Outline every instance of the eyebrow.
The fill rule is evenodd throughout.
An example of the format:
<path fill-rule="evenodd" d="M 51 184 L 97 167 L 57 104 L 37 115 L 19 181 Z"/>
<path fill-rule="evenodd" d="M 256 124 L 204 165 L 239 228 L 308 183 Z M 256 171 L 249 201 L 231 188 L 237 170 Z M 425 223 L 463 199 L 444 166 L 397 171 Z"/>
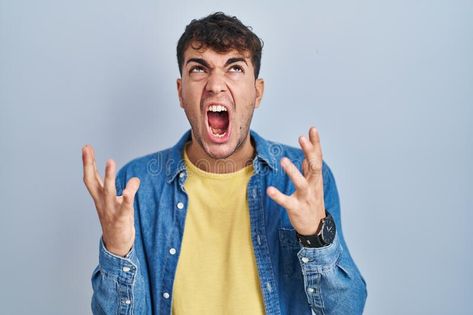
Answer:
<path fill-rule="evenodd" d="M 239 62 L 243 62 L 247 65 L 248 65 L 245 59 L 246 58 L 238 57 L 232 57 L 227 60 L 224 66 L 227 66 L 234 63 Z M 195 62 L 200 64 L 208 68 L 210 68 L 210 67 L 206 60 L 205 60 L 201 58 L 190 58 L 186 63 L 186 65 L 191 62 Z"/>
<path fill-rule="evenodd" d="M 247 63 L 245 59 L 241 57 L 232 57 L 234 58 L 229 58 L 225 64 L 225 66 L 227 66 L 234 63 L 239 62 L 244 62 L 247 66 Z"/>

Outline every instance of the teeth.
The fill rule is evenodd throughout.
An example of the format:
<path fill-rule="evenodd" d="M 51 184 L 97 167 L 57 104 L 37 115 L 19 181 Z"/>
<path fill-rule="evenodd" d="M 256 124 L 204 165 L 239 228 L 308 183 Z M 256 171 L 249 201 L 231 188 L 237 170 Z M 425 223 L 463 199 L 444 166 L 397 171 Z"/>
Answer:
<path fill-rule="evenodd" d="M 213 128 L 211 128 L 212 134 L 217 137 L 220 138 L 224 137 L 226 134 L 226 132 L 222 133 L 224 134 L 219 134 L 217 130 Z M 220 130 L 222 129 L 217 129 Z"/>
<path fill-rule="evenodd" d="M 221 105 L 212 105 L 208 107 L 208 111 L 217 112 L 227 111 L 226 107 L 225 107 Z"/>

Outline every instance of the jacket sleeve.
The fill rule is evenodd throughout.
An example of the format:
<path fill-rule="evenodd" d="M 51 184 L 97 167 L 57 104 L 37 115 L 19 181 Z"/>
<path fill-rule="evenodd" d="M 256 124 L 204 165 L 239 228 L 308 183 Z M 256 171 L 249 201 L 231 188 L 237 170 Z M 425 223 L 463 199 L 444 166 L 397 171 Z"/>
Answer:
<path fill-rule="evenodd" d="M 91 306 L 93 315 L 118 314 L 122 315 L 135 314 L 146 314 L 148 310 L 146 302 L 148 298 L 146 295 L 145 284 L 141 268 L 139 259 L 137 254 L 136 243 L 139 236 L 137 232 L 134 246 L 126 256 L 122 257 L 115 255 L 107 250 L 102 239 L 100 240 L 99 251 L 99 263 L 93 273 L 91 278 L 93 291 Z M 117 174 L 116 185 L 117 195 L 121 195 L 123 190 L 124 182 L 124 174 L 123 169 Z M 139 231 L 138 222 L 136 214 L 137 205 L 135 199 L 135 230 Z"/>
<path fill-rule="evenodd" d="M 320 248 L 303 248 L 298 252 L 298 256 L 302 271 L 304 280 L 304 286 L 308 301 L 312 309 L 313 313 L 327 315 L 335 314 L 352 315 L 362 314 L 367 296 L 366 282 L 355 264 L 344 241 L 340 217 L 340 205 L 338 193 L 333 175 L 329 168 L 324 162 L 323 169 L 324 191 L 324 200 L 326 209 L 334 218 L 337 230 L 335 238 L 331 245 Z"/>
<path fill-rule="evenodd" d="M 144 301 L 144 296 L 141 296 L 144 291 L 143 284 L 139 263 L 136 257 L 134 248 L 124 257 L 117 256 L 111 253 L 106 249 L 102 240 L 100 240 L 99 264 L 94 271 L 92 277 L 92 281 L 93 293 L 91 307 L 94 315 L 117 314 L 137 314 L 136 309 L 142 309 L 143 307 L 138 305 Z"/>

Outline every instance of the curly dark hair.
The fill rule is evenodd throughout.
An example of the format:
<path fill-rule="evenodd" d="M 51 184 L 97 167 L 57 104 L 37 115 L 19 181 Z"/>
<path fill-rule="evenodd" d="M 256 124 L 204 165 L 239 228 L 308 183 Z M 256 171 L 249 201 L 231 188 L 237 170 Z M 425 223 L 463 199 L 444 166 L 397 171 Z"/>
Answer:
<path fill-rule="evenodd" d="M 235 49 L 241 53 L 246 52 L 250 53 L 251 58 L 254 69 L 255 78 L 258 78 L 261 62 L 263 43 L 261 39 L 252 32 L 252 28 L 243 24 L 237 17 L 225 15 L 223 12 L 216 12 L 198 20 L 193 19 L 186 27 L 177 44 L 177 58 L 179 69 L 181 76 L 184 59 L 184 51 L 191 45 L 196 50 L 210 48 L 220 53 L 224 53 L 229 51 Z"/>

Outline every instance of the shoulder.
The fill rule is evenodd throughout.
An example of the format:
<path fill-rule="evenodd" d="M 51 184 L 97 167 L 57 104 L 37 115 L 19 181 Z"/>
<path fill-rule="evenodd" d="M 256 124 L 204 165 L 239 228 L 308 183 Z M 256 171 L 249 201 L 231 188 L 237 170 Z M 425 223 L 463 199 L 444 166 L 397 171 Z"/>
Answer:
<path fill-rule="evenodd" d="M 117 174 L 117 179 L 123 187 L 128 180 L 133 177 L 138 177 L 142 183 L 152 179 L 164 179 L 168 174 L 170 166 L 169 165 L 172 161 L 172 148 L 168 148 L 162 150 L 134 158 L 121 167 Z"/>
<path fill-rule="evenodd" d="M 149 179 L 155 181 L 160 179 L 163 183 L 165 178 L 169 179 L 173 176 L 175 176 L 177 171 L 181 168 L 183 163 L 182 152 L 186 142 L 191 138 L 191 131 L 187 130 L 174 146 L 152 153 L 135 158 L 124 165 L 120 170 L 118 174 L 120 176 L 125 180 L 134 176 L 138 177 L 141 181 Z"/>

